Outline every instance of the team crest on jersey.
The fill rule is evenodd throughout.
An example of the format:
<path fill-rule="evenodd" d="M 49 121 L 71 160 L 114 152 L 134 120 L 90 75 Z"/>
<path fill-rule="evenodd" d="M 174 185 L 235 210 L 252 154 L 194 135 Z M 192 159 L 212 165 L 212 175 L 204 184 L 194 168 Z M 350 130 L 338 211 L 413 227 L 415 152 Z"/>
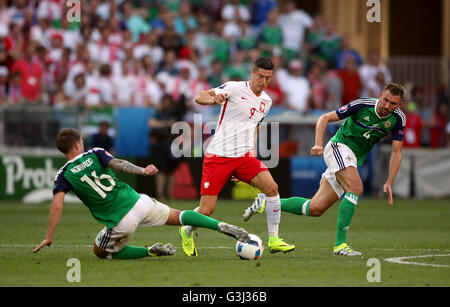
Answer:
<path fill-rule="evenodd" d="M 391 122 L 390 121 L 386 121 L 388 122 L 385 122 L 385 128 L 389 128 L 391 126 Z"/>
<path fill-rule="evenodd" d="M 342 106 L 339 110 L 340 113 L 345 113 L 348 109 L 348 105 L 343 105 L 345 106 Z"/>

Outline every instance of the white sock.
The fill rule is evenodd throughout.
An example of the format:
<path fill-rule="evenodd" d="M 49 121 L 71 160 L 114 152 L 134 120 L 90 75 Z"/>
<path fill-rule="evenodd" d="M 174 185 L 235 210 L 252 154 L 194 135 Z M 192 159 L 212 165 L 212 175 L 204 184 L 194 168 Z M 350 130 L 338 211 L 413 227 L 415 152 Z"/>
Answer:
<path fill-rule="evenodd" d="M 198 227 L 190 226 L 192 225 L 187 225 L 183 227 L 185 228 L 184 229 L 187 235 L 191 236 L 192 232 Z M 196 207 L 193 211 L 199 212 L 198 211 L 199 207 Z"/>
<path fill-rule="evenodd" d="M 281 206 L 280 197 L 278 193 L 277 196 L 269 197 L 266 196 L 266 201 L 265 210 L 267 218 L 268 232 L 269 236 L 278 236 L 278 233 L 281 216 Z"/>

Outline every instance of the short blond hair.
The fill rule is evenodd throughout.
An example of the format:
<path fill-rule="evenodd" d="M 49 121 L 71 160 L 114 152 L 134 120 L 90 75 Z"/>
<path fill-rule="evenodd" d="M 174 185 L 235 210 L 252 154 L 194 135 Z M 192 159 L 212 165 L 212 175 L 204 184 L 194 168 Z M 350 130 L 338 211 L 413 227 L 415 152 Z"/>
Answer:
<path fill-rule="evenodd" d="M 404 99 L 406 95 L 406 91 L 405 87 L 399 84 L 395 83 L 389 83 L 384 87 L 383 92 L 384 92 L 387 90 L 389 90 L 392 95 L 401 97 L 401 101 L 404 101 Z"/>

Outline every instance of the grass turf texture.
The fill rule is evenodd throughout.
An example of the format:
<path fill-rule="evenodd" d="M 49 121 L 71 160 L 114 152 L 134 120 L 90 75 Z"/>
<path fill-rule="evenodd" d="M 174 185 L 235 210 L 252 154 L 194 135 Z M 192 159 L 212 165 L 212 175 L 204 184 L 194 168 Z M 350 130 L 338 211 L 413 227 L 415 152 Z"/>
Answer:
<path fill-rule="evenodd" d="M 334 242 L 337 212 L 337 203 L 319 219 L 283 213 L 280 234 L 286 241 L 296 245 L 296 250 L 286 254 L 270 254 L 267 247 L 262 257 L 255 261 L 239 261 L 234 249 L 236 243 L 232 238 L 208 229 L 199 229 L 196 239 L 199 257 L 186 257 L 182 251 L 177 227 L 139 228 L 129 243 L 133 245 L 150 245 L 157 241 L 173 243 L 177 249 L 175 256 L 132 260 L 100 260 L 92 252 L 93 240 L 103 226 L 96 222 L 83 204 L 66 204 L 51 247 L 45 247 L 34 255 L 31 250 L 41 242 L 44 237 L 47 225 L 49 204 L 29 205 L 18 203 L 0 203 L 0 286 L 182 286 L 192 287 L 237 286 L 241 287 L 294 286 L 450 286 L 450 204 L 448 200 L 418 201 L 414 200 L 396 200 L 393 208 L 388 206 L 385 199 L 377 200 L 362 198 L 355 214 L 348 237 L 349 245 L 363 253 L 363 257 L 344 257 L 331 255 Z M 215 218 L 244 227 L 248 232 L 257 234 L 267 246 L 266 214 L 254 216 L 247 224 L 242 219 L 242 212 L 252 201 L 230 201 L 220 200 L 214 214 Z M 69 283 L 65 277 L 69 269 L 66 262 L 71 258 L 79 258 L 81 265 L 81 283 Z M 366 262 L 371 258 L 378 258 L 381 263 L 381 282 L 368 283 L 366 276 L 370 268 Z M 449 256 L 437 256 L 404 260 L 417 263 L 445 265 L 441 267 L 388 263 L 385 258 L 444 254 Z M 195 201 L 172 201 L 168 205 L 180 209 L 192 209 L 198 205 Z"/>

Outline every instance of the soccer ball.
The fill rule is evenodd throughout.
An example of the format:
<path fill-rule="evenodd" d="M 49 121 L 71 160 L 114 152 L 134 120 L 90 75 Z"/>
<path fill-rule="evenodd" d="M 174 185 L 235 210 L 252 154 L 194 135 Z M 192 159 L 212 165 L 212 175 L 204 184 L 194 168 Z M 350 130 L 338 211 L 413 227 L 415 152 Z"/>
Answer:
<path fill-rule="evenodd" d="M 249 243 L 245 243 L 240 241 L 237 241 L 236 246 L 236 252 L 240 259 L 243 260 L 255 260 L 261 257 L 263 253 L 264 249 L 264 246 L 262 241 L 257 235 L 253 234 L 249 234 L 250 238 L 251 239 Z"/>

